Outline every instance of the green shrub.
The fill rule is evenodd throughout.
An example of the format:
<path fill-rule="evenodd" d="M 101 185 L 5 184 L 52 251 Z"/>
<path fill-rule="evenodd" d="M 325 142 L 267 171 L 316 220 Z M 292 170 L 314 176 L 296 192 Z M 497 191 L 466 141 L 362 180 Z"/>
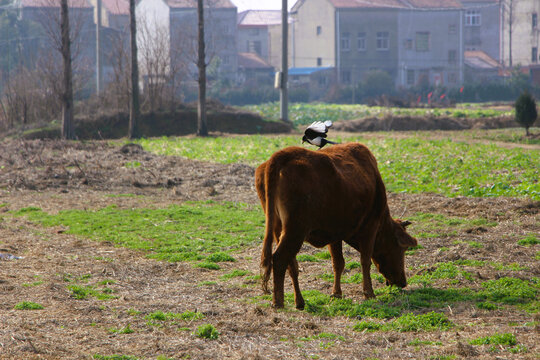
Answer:
<path fill-rule="evenodd" d="M 469 341 L 470 344 L 475 345 L 506 345 L 510 346 L 518 344 L 517 343 L 515 335 L 508 333 L 502 334 L 497 334 L 490 336 L 482 337 Z"/>
<path fill-rule="evenodd" d="M 518 123 L 526 129 L 527 137 L 529 134 L 529 128 L 533 125 L 536 120 L 538 116 L 535 99 L 531 94 L 526 91 L 524 91 L 518 98 L 515 103 L 515 118 Z"/>

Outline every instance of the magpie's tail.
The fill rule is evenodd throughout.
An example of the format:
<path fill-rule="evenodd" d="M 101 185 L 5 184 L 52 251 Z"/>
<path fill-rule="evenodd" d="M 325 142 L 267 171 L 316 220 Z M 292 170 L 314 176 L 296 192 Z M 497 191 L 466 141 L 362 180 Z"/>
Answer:
<path fill-rule="evenodd" d="M 341 143 L 330 141 L 331 140 L 327 140 L 326 139 L 327 143 L 332 144 L 339 144 Z"/>

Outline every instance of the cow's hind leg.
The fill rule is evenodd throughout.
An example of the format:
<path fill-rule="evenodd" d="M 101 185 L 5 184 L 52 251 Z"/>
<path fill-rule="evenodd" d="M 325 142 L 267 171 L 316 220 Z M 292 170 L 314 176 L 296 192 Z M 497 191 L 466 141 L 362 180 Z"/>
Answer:
<path fill-rule="evenodd" d="M 342 248 L 342 241 L 337 241 L 328 245 L 331 256 L 334 274 L 334 282 L 332 296 L 338 298 L 342 298 L 341 280 L 341 276 L 343 272 L 345 266 L 345 262 L 343 257 Z"/>
<path fill-rule="evenodd" d="M 281 236 L 279 243 L 273 255 L 273 276 L 274 274 L 273 303 L 274 307 L 279 308 L 284 307 L 284 279 L 287 268 L 294 264 L 296 255 L 300 249 L 304 238 L 300 235 L 289 232 L 285 229 Z M 290 275 L 293 277 L 293 285 L 295 285 L 295 298 L 299 300 L 302 299 L 300 292 L 297 279 L 298 273 L 297 266 Z"/>

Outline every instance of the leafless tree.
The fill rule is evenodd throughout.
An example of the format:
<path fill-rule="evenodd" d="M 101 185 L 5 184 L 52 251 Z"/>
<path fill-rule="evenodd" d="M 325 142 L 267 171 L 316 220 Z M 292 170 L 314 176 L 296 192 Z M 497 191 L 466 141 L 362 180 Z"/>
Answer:
<path fill-rule="evenodd" d="M 63 72 L 63 85 L 62 108 L 62 130 L 61 134 L 63 139 L 74 139 L 75 137 L 73 119 L 74 114 L 73 105 L 73 94 L 72 71 L 71 45 L 69 19 L 68 0 L 61 0 L 61 22 L 62 44 Z"/>
<path fill-rule="evenodd" d="M 132 139 L 140 137 L 139 130 L 140 107 L 139 98 L 139 76 L 138 69 L 137 46 L 137 40 L 136 36 L 137 28 L 136 23 L 135 0 L 130 0 L 130 37 L 131 59 L 131 92 L 130 111 L 128 137 Z"/>
<path fill-rule="evenodd" d="M 197 0 L 198 8 L 197 7 L 198 16 L 198 58 L 197 62 L 198 72 L 199 95 L 198 100 L 198 117 L 197 136 L 208 136 L 206 109 L 206 66 L 205 49 L 204 26 L 204 9 L 203 0 Z"/>

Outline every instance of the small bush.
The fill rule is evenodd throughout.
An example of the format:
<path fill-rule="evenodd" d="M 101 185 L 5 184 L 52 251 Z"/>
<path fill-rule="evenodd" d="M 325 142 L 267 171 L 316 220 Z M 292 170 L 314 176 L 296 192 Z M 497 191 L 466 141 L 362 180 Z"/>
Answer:
<path fill-rule="evenodd" d="M 518 98 L 515 103 L 515 119 L 520 125 L 526 129 L 527 137 L 529 134 L 529 128 L 533 125 L 536 120 L 538 116 L 535 99 L 531 94 L 526 91 L 525 90 Z"/>
<path fill-rule="evenodd" d="M 205 324 L 198 327 L 195 333 L 196 337 L 207 339 L 214 340 L 218 339 L 219 335 L 219 333 L 215 327 L 213 325 L 209 324 Z"/>
<path fill-rule="evenodd" d="M 223 252 L 219 252 L 212 254 L 206 258 L 209 260 L 207 261 L 216 263 L 219 262 L 235 262 L 236 260 L 235 258 L 228 254 Z"/>

